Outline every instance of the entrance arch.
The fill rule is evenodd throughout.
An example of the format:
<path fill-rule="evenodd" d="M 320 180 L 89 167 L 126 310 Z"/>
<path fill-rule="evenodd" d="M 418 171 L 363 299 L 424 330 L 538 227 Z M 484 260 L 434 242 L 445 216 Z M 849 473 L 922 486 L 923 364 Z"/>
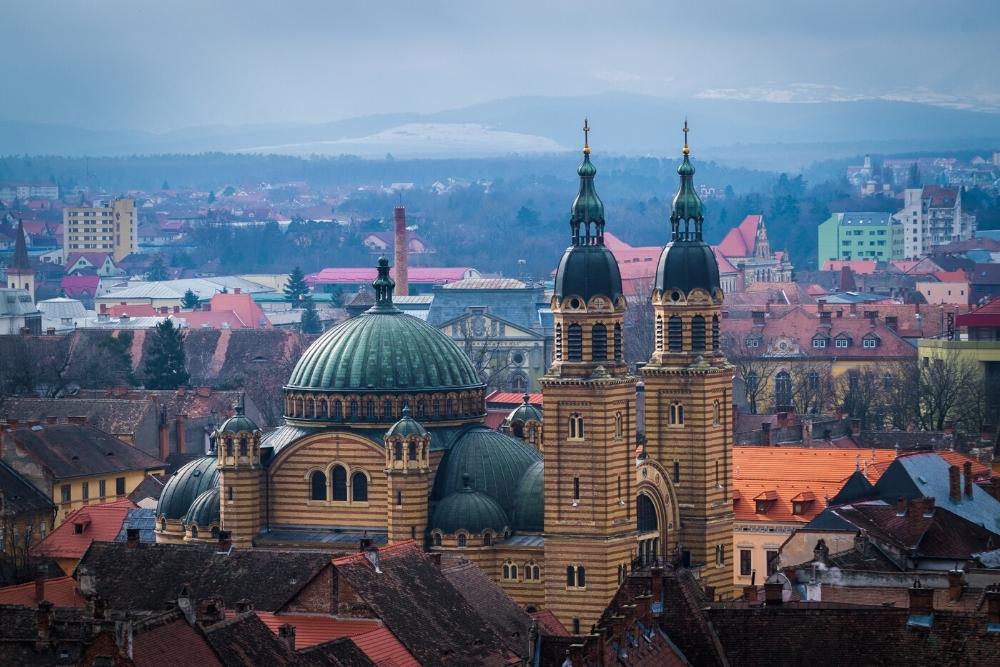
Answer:
<path fill-rule="evenodd" d="M 645 458 L 636 469 L 635 526 L 637 542 L 633 567 L 641 568 L 671 560 L 672 552 L 676 545 L 671 543 L 670 532 L 680 527 L 679 510 L 670 479 L 666 472 L 657 462 Z"/>

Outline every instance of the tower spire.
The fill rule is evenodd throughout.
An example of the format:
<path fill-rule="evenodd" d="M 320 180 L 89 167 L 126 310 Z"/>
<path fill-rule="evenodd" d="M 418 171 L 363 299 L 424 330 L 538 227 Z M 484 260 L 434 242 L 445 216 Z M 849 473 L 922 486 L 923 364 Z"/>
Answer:
<path fill-rule="evenodd" d="M 688 135 L 689 131 L 688 122 L 686 118 L 685 118 L 683 130 L 684 138 L 684 143 L 682 151 L 685 156 L 689 154 L 690 150 L 688 144 Z"/>
<path fill-rule="evenodd" d="M 693 177 L 695 170 L 689 159 L 690 149 L 688 142 L 689 127 L 686 118 L 683 126 L 684 144 L 682 149 L 683 161 L 676 171 L 681 176 L 679 189 L 673 200 L 671 219 L 672 241 L 702 241 L 702 226 L 703 220 L 701 199 L 698 195 L 693 182 Z"/>
<path fill-rule="evenodd" d="M 393 292 L 395 287 L 395 283 L 389 274 L 389 266 L 388 259 L 383 256 L 379 258 L 377 268 L 378 274 L 372 285 L 375 291 L 375 304 L 371 310 L 383 312 L 396 310 L 393 304 Z"/>
<path fill-rule="evenodd" d="M 589 120 L 585 118 L 583 128 L 584 138 L 583 161 L 578 168 L 578 174 L 580 178 L 579 192 L 574 201 L 571 212 L 571 221 L 572 245 L 603 245 L 604 222 L 604 207 L 594 187 L 594 178 L 596 174 L 596 169 L 590 160 L 589 134 L 591 130 Z"/>
<path fill-rule="evenodd" d="M 30 270 L 30 263 L 27 252 L 25 235 L 23 225 L 23 220 L 19 219 L 15 243 L 15 250 L 8 268 L 11 269 Z"/>
<path fill-rule="evenodd" d="M 584 145 L 583 152 L 586 156 L 590 154 L 589 139 L 589 135 L 590 129 L 589 125 L 588 118 L 585 117 L 583 128 L 584 136 Z"/>

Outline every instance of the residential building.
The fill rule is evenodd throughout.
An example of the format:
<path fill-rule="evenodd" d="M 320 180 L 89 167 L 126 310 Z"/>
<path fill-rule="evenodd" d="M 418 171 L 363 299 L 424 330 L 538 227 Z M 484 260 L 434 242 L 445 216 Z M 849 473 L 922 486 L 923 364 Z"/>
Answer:
<path fill-rule="evenodd" d="M 975 216 L 962 212 L 962 189 L 958 187 L 946 187 L 931 185 L 920 188 L 904 189 L 903 208 L 893 216 L 902 224 L 904 241 L 902 258 L 917 259 L 933 251 L 935 247 L 958 241 L 964 241 L 974 237 L 976 230 Z"/>
<path fill-rule="evenodd" d="M 47 183 L 4 183 L 0 185 L 0 200 L 13 200 L 42 199 L 55 200 L 59 198 L 59 190 L 57 184 Z"/>
<path fill-rule="evenodd" d="M 118 198 L 111 201 L 109 206 L 68 207 L 63 210 L 64 230 L 63 252 L 66 259 L 73 253 L 94 252 L 103 251 L 110 254 L 115 263 L 138 250 L 138 216 L 133 198 Z"/>
<path fill-rule="evenodd" d="M 271 292 L 267 287 L 232 276 L 219 276 L 208 278 L 184 279 L 151 282 L 139 281 L 130 281 L 118 286 L 97 297 L 96 306 L 99 311 L 101 304 L 109 307 L 115 305 L 142 305 L 149 306 L 158 311 L 164 307 L 171 310 L 182 305 L 182 301 L 187 291 L 193 292 L 202 303 L 206 304 L 218 293 L 226 293 L 232 296 L 242 294 L 251 297 L 256 294 Z"/>
<path fill-rule="evenodd" d="M 33 576 L 28 558 L 30 549 L 51 531 L 56 511 L 55 506 L 50 499 L 14 469 L 0 460 L 0 582 L 7 583 L 22 581 Z"/>
<path fill-rule="evenodd" d="M 42 314 L 34 304 L 31 294 L 23 289 L 0 288 L 0 335 L 17 335 L 25 332 L 29 334 L 41 335 Z"/>
<path fill-rule="evenodd" d="M 28 255 L 23 223 L 19 221 L 16 236 L 14 253 L 6 268 L 6 286 L 11 289 L 22 289 L 28 293 L 33 303 L 35 299 L 35 272 L 31 265 Z"/>
<path fill-rule="evenodd" d="M 819 225 L 818 260 L 821 265 L 828 260 L 871 260 L 886 261 L 904 258 L 903 226 L 888 213 L 882 212 L 844 212 L 835 214 Z"/>
<path fill-rule="evenodd" d="M 57 525 L 62 522 L 70 512 L 84 506 L 106 503 L 123 498 L 142 482 L 147 473 L 164 473 L 166 464 L 87 424 L 72 423 L 66 424 L 36 424 L 28 426 L 7 424 L 0 434 L 3 460 L 54 502 L 58 506 Z"/>
<path fill-rule="evenodd" d="M 964 273 L 960 271 L 953 272 L 937 272 L 935 280 L 927 281 L 917 281 L 914 288 L 928 304 L 941 304 L 966 305 L 970 304 L 971 289 L 970 284 Z"/>
<path fill-rule="evenodd" d="M 775 251 L 771 248 L 763 214 L 747 215 L 740 224 L 729 231 L 717 247 L 719 252 L 740 272 L 741 283 L 744 289 L 758 283 L 790 283 L 792 279 L 792 267 L 784 251 Z"/>

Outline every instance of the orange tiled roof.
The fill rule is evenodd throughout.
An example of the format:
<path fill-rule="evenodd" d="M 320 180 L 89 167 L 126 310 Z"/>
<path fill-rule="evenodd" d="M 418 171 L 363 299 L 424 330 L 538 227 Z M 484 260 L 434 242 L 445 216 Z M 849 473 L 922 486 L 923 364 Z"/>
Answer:
<path fill-rule="evenodd" d="M 110 503 L 85 506 L 69 514 L 64 521 L 43 540 L 31 549 L 31 555 L 37 557 L 68 558 L 80 559 L 94 541 L 114 541 L 119 533 L 129 510 L 137 506 L 129 500 L 124 498 Z M 83 524 L 83 533 L 76 533 L 76 524 Z"/>
<path fill-rule="evenodd" d="M 859 465 L 871 482 L 875 482 L 896 455 L 895 450 L 822 449 L 798 447 L 737 447 L 733 449 L 734 509 L 737 520 L 766 522 L 807 523 L 826 507 L 825 499 L 834 496 Z M 767 511 L 758 515 L 756 511 L 756 500 L 768 500 Z M 793 514 L 792 501 L 806 503 L 802 514 Z"/>
<path fill-rule="evenodd" d="M 86 606 L 86 600 L 78 590 L 76 580 L 70 576 L 64 576 L 45 580 L 44 585 L 43 599 L 49 601 L 56 607 L 64 608 L 71 607 L 82 607 Z M 36 598 L 35 581 L 24 584 L 0 588 L 0 604 L 34 607 L 40 601 Z"/>
<path fill-rule="evenodd" d="M 523 404 L 523 393 L 495 391 L 486 396 L 485 400 L 487 403 L 500 404 L 504 404 L 516 406 Z M 529 393 L 529 403 L 536 405 L 543 405 L 543 395 L 540 393 Z"/>

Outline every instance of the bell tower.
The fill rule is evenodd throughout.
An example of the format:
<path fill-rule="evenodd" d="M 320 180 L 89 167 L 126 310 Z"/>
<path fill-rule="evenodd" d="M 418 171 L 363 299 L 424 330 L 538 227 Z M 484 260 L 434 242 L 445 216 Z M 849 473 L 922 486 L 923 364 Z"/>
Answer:
<path fill-rule="evenodd" d="M 220 475 L 220 529 L 231 532 L 232 542 L 237 547 L 245 548 L 253 546 L 253 540 L 262 527 L 261 518 L 264 514 L 261 489 L 263 475 L 260 454 L 261 431 L 253 421 L 244 414 L 242 401 L 234 407 L 236 414 L 225 421 L 214 435 Z"/>
<path fill-rule="evenodd" d="M 7 286 L 12 289 L 23 289 L 27 291 L 33 303 L 35 302 L 35 273 L 31 266 L 27 252 L 26 241 L 23 225 L 23 221 L 19 220 L 15 244 L 15 250 L 11 260 L 6 270 Z"/>
<path fill-rule="evenodd" d="M 425 428 L 410 416 L 409 408 L 404 406 L 402 418 L 387 431 L 384 438 L 388 495 L 387 504 L 388 509 L 387 524 L 389 544 L 410 539 L 423 540 L 428 525 L 428 500 L 430 496 L 432 477 L 430 465 L 430 449 L 431 435 Z"/>
<path fill-rule="evenodd" d="M 646 454 L 660 464 L 671 476 L 680 514 L 680 530 L 676 540 L 683 564 L 700 570 L 703 582 L 715 588 L 716 597 L 730 597 L 733 590 L 732 428 L 732 391 L 733 369 L 721 351 L 720 321 L 723 298 L 717 262 L 711 247 L 702 238 L 702 203 L 693 185 L 694 168 L 689 159 L 688 128 L 685 121 L 683 159 L 678 169 L 681 184 L 672 204 L 671 239 L 660 255 L 652 296 L 654 323 L 654 350 L 649 363 L 642 368 L 646 397 Z"/>
<path fill-rule="evenodd" d="M 583 160 L 579 167 L 580 189 L 571 209 L 571 243 L 560 260 L 551 305 L 554 315 L 555 337 L 554 362 L 541 381 L 544 397 L 542 428 L 545 447 L 544 481 L 545 603 L 571 631 L 587 632 L 618 588 L 621 565 L 630 562 L 636 548 L 631 469 L 635 430 L 636 377 L 630 375 L 623 357 L 622 330 L 626 303 L 617 262 L 604 243 L 604 207 L 594 188 L 595 168 L 590 159 L 589 124 L 585 122 Z"/>

